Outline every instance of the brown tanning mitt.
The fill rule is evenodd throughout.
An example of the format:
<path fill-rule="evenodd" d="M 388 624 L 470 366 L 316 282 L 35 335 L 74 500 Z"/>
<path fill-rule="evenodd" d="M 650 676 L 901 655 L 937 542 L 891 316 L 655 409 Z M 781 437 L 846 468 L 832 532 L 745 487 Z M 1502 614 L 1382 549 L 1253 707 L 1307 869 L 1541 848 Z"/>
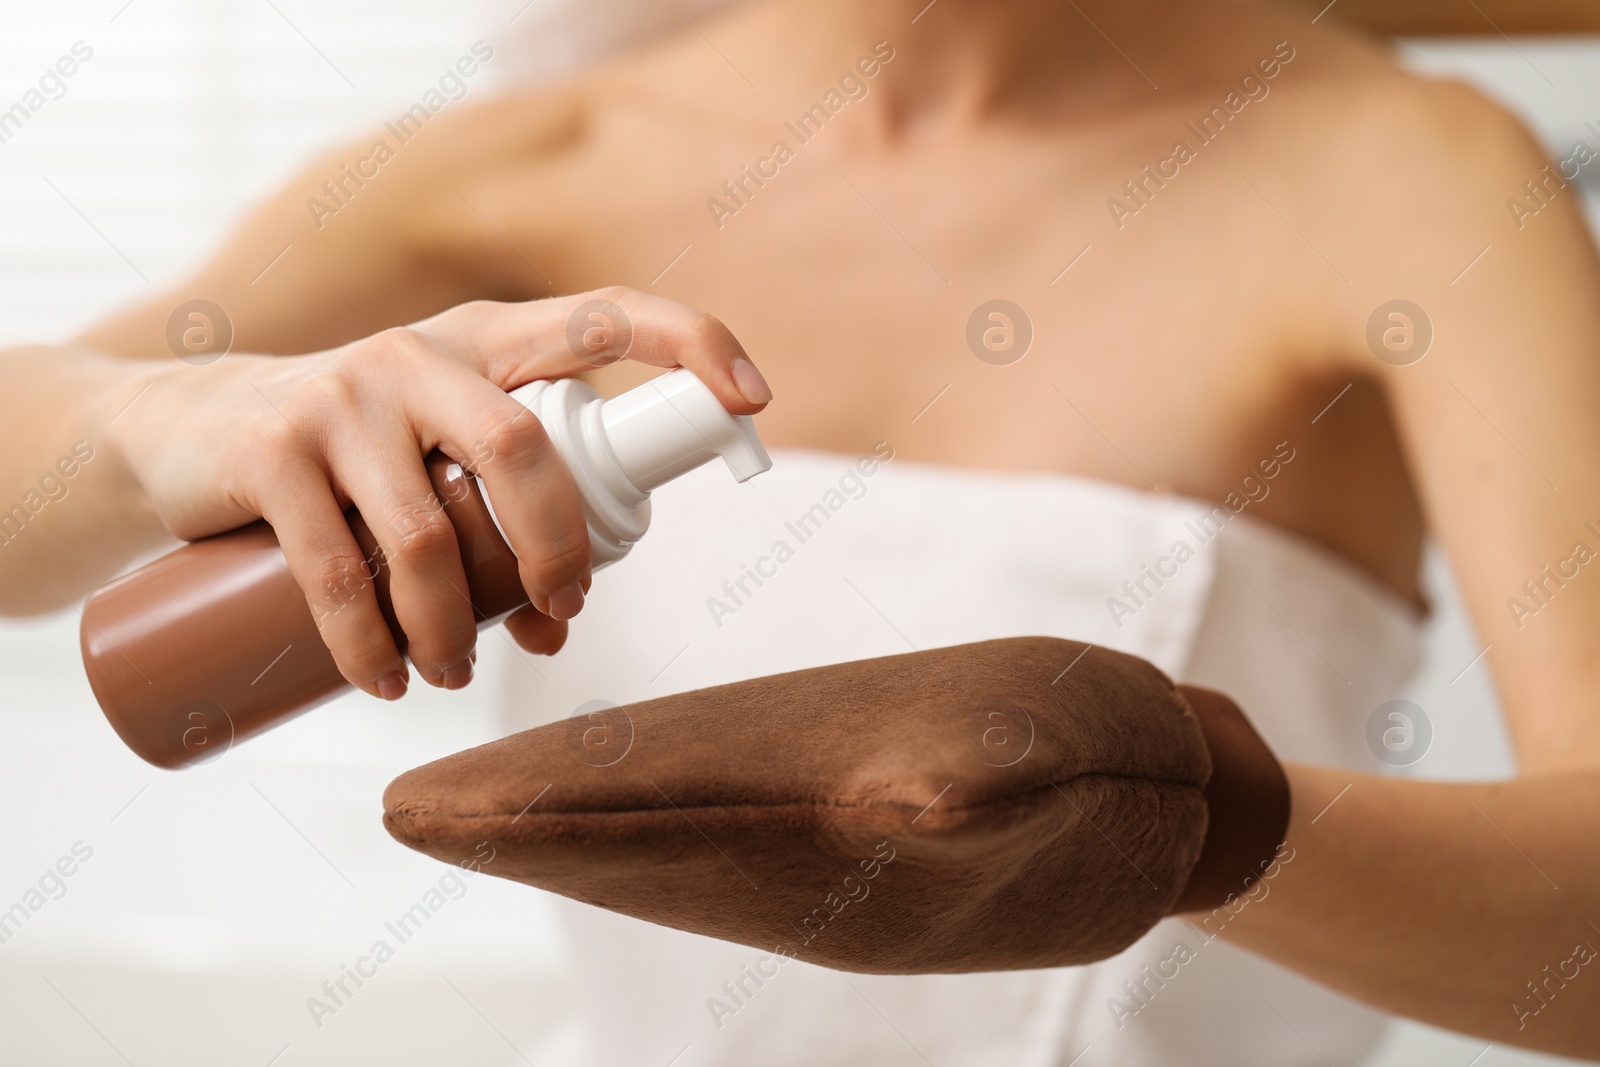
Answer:
<path fill-rule="evenodd" d="M 1020 637 L 770 676 L 576 717 L 463 752 L 401 775 L 385 792 L 385 825 L 400 842 L 426 853 L 635 917 L 856 972 L 948 973 L 1081 964 L 1116 954 L 1173 911 L 1212 909 L 1265 868 L 1288 824 L 1288 789 L 1280 766 L 1232 702 L 1218 694 L 1176 685 L 1143 659 L 1063 640 Z"/>

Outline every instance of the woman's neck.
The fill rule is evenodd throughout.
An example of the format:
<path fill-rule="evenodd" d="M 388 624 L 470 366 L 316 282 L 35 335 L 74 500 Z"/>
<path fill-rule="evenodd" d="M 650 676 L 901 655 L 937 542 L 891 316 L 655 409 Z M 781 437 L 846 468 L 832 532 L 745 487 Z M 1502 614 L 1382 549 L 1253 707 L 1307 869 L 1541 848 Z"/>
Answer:
<path fill-rule="evenodd" d="M 814 63 L 826 77 L 845 55 L 869 51 L 876 42 L 886 41 L 895 54 L 874 87 L 874 109 L 887 129 L 900 129 L 931 121 L 970 122 L 1004 112 L 1019 114 L 1103 109 L 1150 98 L 1157 90 L 1157 73 L 1172 69 L 1173 51 L 1196 4 L 1188 0 L 930 0 L 775 0 L 765 15 L 778 21 L 802 69 Z"/>

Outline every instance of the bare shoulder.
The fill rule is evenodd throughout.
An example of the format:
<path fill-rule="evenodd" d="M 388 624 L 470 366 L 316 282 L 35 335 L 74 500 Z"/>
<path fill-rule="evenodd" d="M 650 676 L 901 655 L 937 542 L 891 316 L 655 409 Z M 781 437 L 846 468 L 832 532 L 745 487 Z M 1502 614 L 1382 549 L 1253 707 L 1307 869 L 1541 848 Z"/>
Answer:
<path fill-rule="evenodd" d="M 592 146 L 600 128 L 620 115 L 638 113 L 658 117 L 681 110 L 666 102 L 694 99 L 700 86 L 687 84 L 675 40 L 660 46 L 648 47 L 587 69 L 564 80 L 538 86 L 505 88 L 479 99 L 464 100 L 437 124 L 426 151 L 433 167 L 458 173 L 491 172 L 505 166 L 537 166 L 564 162 Z"/>
<path fill-rule="evenodd" d="M 571 90 L 491 95 L 487 88 L 453 98 L 436 93 L 393 107 L 385 120 L 312 158 L 245 222 L 244 235 L 259 227 L 316 242 L 323 255 L 337 257 L 347 248 L 351 256 L 384 249 L 402 253 L 459 214 L 459 192 L 502 167 L 556 153 L 580 138 L 586 111 L 580 94 Z"/>
<path fill-rule="evenodd" d="M 1292 128 L 1299 136 L 1282 139 L 1288 160 L 1306 179 L 1305 189 L 1357 234 L 1392 227 L 1402 220 L 1421 233 L 1441 224 L 1487 224 L 1505 212 L 1505 201 L 1530 181 L 1540 181 L 1550 161 L 1536 138 L 1513 111 L 1462 80 L 1424 76 L 1390 61 L 1310 65 L 1300 82 L 1287 86 L 1285 107 L 1276 123 L 1282 133 Z"/>
<path fill-rule="evenodd" d="M 1258 121 L 1238 124 L 1250 143 L 1239 164 L 1263 197 L 1296 229 L 1281 228 L 1285 241 L 1311 244 L 1318 253 L 1314 271 L 1331 264 L 1347 284 L 1319 290 L 1322 305 L 1343 319 L 1345 297 L 1358 303 L 1368 300 L 1365 282 L 1382 289 L 1445 286 L 1489 244 L 1540 273 L 1579 261 L 1592 245 L 1579 208 L 1578 170 L 1595 162 L 1600 143 L 1573 146 L 1553 159 L 1514 111 L 1464 81 L 1423 75 L 1407 69 L 1378 46 L 1340 36 L 1304 42 L 1257 107 Z M 1536 216 L 1544 233 L 1539 241 L 1513 240 Z"/>
<path fill-rule="evenodd" d="M 307 173 L 313 184 L 320 172 L 381 174 L 389 180 L 372 182 L 373 199 L 410 202 L 415 209 L 418 196 L 426 201 L 449 193 L 451 184 L 461 188 L 505 167 L 532 165 L 571 150 L 582 140 L 592 107 L 581 87 L 567 86 L 536 91 L 516 91 L 457 102 L 430 115 L 417 109 L 403 110 L 364 137 L 355 139 Z"/>
<path fill-rule="evenodd" d="M 437 165 L 443 166 L 447 160 L 457 161 L 463 171 L 478 169 L 509 159 L 536 159 L 559 153 L 576 145 L 581 139 L 597 107 L 594 88 L 587 82 L 581 81 L 531 89 L 511 89 L 479 101 L 467 102 L 438 128 L 436 142 L 429 147 Z"/>
<path fill-rule="evenodd" d="M 1262 151 L 1263 189 L 1294 228 L 1282 227 L 1286 261 L 1307 263 L 1318 283 L 1301 288 L 1306 298 L 1296 310 L 1314 324 L 1327 359 L 1371 371 L 1373 311 L 1401 298 L 1426 310 L 1438 327 L 1461 339 L 1539 327 L 1570 338 L 1593 329 L 1591 288 L 1600 282 L 1600 261 L 1582 211 L 1581 171 L 1600 165 L 1600 134 L 1549 153 L 1514 111 L 1463 81 L 1423 76 L 1387 62 L 1359 68 L 1309 67 L 1301 83 L 1285 89 L 1282 110 L 1269 122 L 1272 151 Z M 1552 342 L 1541 349 L 1549 359 L 1561 346 Z M 1426 376 L 1405 379 L 1418 389 Z"/>
<path fill-rule="evenodd" d="M 538 249 L 517 252 L 500 236 L 536 217 L 543 199 L 537 192 L 548 176 L 586 148 L 597 106 L 587 86 L 582 83 L 530 90 L 520 89 L 457 102 L 428 118 L 419 131 L 407 126 L 404 112 L 319 164 L 320 170 L 343 177 L 355 170 L 376 176 L 347 200 L 359 212 L 332 205 L 342 224 L 348 214 L 354 245 L 396 248 L 414 271 L 452 279 L 451 300 L 488 296 L 518 300 L 547 290 L 547 279 L 535 275 L 528 284 L 505 285 L 500 279 L 517 275 L 529 261 L 543 261 Z M 309 173 L 306 196 L 327 191 L 315 166 Z M 501 252 L 510 258 L 503 264 L 495 259 Z"/>
<path fill-rule="evenodd" d="M 1467 83 L 1456 79 L 1429 77 L 1395 69 L 1344 88 L 1342 94 L 1350 113 L 1339 125 L 1349 144 L 1364 150 L 1364 158 L 1379 179 L 1429 181 L 1452 174 L 1454 179 L 1438 189 L 1439 194 L 1472 193 L 1510 173 L 1519 174 L 1544 162 L 1544 151 L 1525 123 L 1508 108 Z"/>

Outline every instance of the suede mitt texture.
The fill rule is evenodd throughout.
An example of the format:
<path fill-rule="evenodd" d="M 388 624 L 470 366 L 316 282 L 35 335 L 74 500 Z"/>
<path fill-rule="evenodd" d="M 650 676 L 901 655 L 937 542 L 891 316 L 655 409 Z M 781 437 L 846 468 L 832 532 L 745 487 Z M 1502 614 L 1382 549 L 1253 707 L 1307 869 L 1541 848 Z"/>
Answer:
<path fill-rule="evenodd" d="M 646 920 L 848 970 L 878 973 L 947 973 L 1081 964 L 1115 955 L 1172 911 L 1213 908 L 1267 865 L 1288 823 L 1288 792 L 1280 766 L 1231 701 L 1219 694 L 1177 686 L 1147 661 L 1052 637 L 985 642 L 778 675 L 575 716 L 437 761 L 399 776 L 385 792 L 385 827 L 401 842 L 424 853 Z"/>

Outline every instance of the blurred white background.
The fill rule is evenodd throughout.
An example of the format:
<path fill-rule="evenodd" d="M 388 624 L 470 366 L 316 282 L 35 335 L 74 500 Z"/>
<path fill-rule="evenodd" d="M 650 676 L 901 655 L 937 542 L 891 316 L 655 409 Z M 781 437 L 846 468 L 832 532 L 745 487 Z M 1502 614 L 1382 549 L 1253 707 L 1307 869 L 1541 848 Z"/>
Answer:
<path fill-rule="evenodd" d="M 207 766 L 176 775 L 152 770 L 123 749 L 98 712 L 78 664 L 75 615 L 66 611 L 45 620 L 0 622 L 0 809 L 10 811 L 0 843 L 0 910 L 8 907 L 79 840 L 94 853 L 54 899 L 0 948 L 0 1064 L 53 1064 L 567 1063 L 575 1053 L 559 932 L 538 893 L 478 877 L 321 1029 L 312 1026 L 304 1001 L 382 935 L 382 926 L 436 885 L 443 868 L 392 843 L 379 824 L 381 790 L 398 771 L 503 734 L 492 691 L 513 655 L 505 641 L 482 641 L 481 683 L 454 699 L 420 690 L 394 708 L 358 696 L 334 703 Z M 60 99 L 51 101 L 0 147 L 0 343 L 60 339 L 114 305 L 158 290 L 195 262 L 241 212 L 312 153 L 408 106 L 477 38 L 493 40 L 523 4 L 500 0 L 483 11 L 423 0 L 74 0 L 51 5 L 0 5 L 0 108 L 8 107 L 79 40 L 94 49 Z M 1466 76 L 1514 106 L 1561 155 L 1592 120 L 1600 126 L 1600 45 L 1522 41 L 1409 47 L 1416 66 Z M 1493 695 L 1445 569 L 1430 563 L 1438 610 L 1427 671 L 1408 695 L 1432 716 L 1436 741 L 1417 770 L 1428 777 L 1498 777 L 1511 771 Z M 1379 1057 L 1383 1066 L 1503 1067 L 1552 1061 L 1405 1024 Z"/>

